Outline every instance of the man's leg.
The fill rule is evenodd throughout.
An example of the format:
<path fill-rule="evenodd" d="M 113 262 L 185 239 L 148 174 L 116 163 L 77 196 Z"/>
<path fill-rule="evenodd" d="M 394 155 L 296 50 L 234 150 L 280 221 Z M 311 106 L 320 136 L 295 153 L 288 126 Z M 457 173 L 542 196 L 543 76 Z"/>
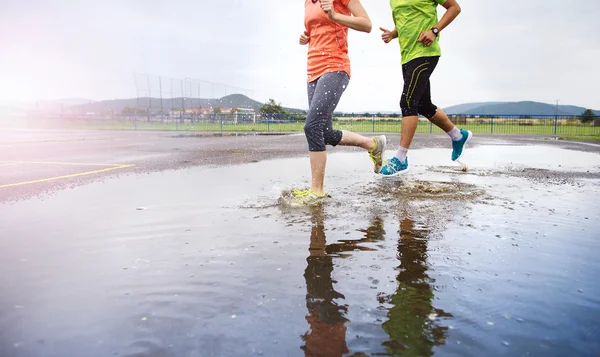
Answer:
<path fill-rule="evenodd" d="M 401 132 L 400 145 L 395 155 L 381 171 L 382 175 L 394 175 L 408 171 L 408 165 L 407 154 L 417 129 L 418 123 L 418 107 L 422 97 L 426 91 L 429 78 L 435 67 L 437 65 L 438 57 L 422 57 L 409 62 L 403 66 L 404 86 L 400 104 L 402 112 L 402 127 Z"/>
<path fill-rule="evenodd" d="M 444 111 L 433 104 L 431 98 L 431 89 L 430 80 L 428 80 L 425 91 L 419 103 L 418 109 L 420 114 L 428 118 L 428 120 L 448 134 L 453 140 L 459 140 L 462 136 L 459 129 L 452 123 Z"/>
<path fill-rule="evenodd" d="M 426 57 L 416 59 L 406 64 L 403 69 L 404 75 L 404 86 L 403 93 L 400 104 L 403 114 L 400 147 L 397 157 L 403 162 L 407 152 L 411 144 L 418 125 L 419 104 L 424 96 L 430 93 L 429 84 L 429 78 L 436 66 L 438 61 L 438 57 Z"/>
<path fill-rule="evenodd" d="M 452 123 L 446 114 L 442 109 L 438 108 L 432 103 L 431 98 L 430 82 L 428 81 L 424 95 L 423 95 L 419 104 L 419 113 L 429 119 L 434 124 L 440 128 L 449 135 L 452 140 L 453 151 L 452 156 L 453 161 L 457 160 L 461 156 L 466 144 L 472 137 L 472 133 L 469 131 L 459 129 Z"/>

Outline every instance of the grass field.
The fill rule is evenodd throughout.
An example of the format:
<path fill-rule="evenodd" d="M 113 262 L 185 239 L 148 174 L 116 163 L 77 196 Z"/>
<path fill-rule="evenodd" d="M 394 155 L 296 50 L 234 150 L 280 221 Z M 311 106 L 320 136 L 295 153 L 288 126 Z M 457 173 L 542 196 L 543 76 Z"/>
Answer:
<path fill-rule="evenodd" d="M 25 127 L 33 128 L 37 127 L 46 128 L 95 130 L 140 130 L 173 131 L 214 132 L 239 132 L 243 133 L 250 132 L 271 132 L 278 133 L 299 132 L 303 131 L 304 122 L 278 123 L 241 123 L 236 125 L 230 122 L 218 123 L 179 123 L 149 122 L 141 120 L 135 121 L 118 121 L 82 120 L 56 121 L 43 120 L 34 122 L 30 121 Z M 600 127 L 596 126 L 576 124 L 562 124 L 556 126 L 556 133 L 553 121 L 549 120 L 532 125 L 514 120 L 504 120 L 494 123 L 482 123 L 474 122 L 458 125 L 459 127 L 470 130 L 475 133 L 484 134 L 509 134 L 561 136 L 568 137 L 589 137 L 600 136 Z M 365 133 L 399 133 L 401 128 L 400 121 L 382 120 L 378 121 L 334 121 L 334 129 L 346 130 Z M 419 133 L 442 133 L 440 129 L 426 121 L 420 121 L 417 131 Z M 21 125 L 16 125 L 4 124 L 5 127 L 24 127 Z"/>
<path fill-rule="evenodd" d="M 559 140 L 574 140 L 593 141 L 600 141 L 600 136 L 561 136 L 560 138 L 559 136 Z"/>

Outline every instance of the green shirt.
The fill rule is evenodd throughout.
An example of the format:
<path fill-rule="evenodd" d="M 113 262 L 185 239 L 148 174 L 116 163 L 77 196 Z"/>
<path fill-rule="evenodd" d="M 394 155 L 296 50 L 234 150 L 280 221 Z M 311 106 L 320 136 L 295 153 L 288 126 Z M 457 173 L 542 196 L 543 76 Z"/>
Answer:
<path fill-rule="evenodd" d="M 402 64 L 405 64 L 410 61 L 417 58 L 426 57 L 441 56 L 441 50 L 439 44 L 439 36 L 428 48 L 417 40 L 422 32 L 431 30 L 438 23 L 437 6 L 445 4 L 447 0 L 390 0 L 391 7 L 400 45 Z"/>

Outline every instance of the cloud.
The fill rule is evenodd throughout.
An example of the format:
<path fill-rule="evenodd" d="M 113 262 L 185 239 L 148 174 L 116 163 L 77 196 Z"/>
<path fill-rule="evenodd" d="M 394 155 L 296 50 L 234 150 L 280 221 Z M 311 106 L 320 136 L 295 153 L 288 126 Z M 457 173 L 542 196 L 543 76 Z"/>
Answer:
<path fill-rule="evenodd" d="M 302 1 L 281 0 L 272 2 L 239 0 L 199 1 L 115 1 L 52 0 L 48 1 L 13 0 L 0 6 L 0 98 L 25 100 L 70 97 L 87 97 L 98 100 L 136 96 L 133 73 L 150 73 L 170 78 L 194 78 L 248 89 L 259 101 L 273 97 L 287 106 L 306 108 L 306 47 L 297 45 L 297 38 L 303 30 L 304 5 Z M 432 78 L 433 101 L 443 107 L 470 101 L 533 100 L 548 102 L 560 99 L 561 103 L 600 108 L 600 97 L 595 93 L 600 74 L 595 63 L 600 56 L 597 19 L 600 12 L 593 0 L 569 2 L 550 0 L 507 0 L 500 2 L 459 0 L 464 12 L 441 36 L 443 56 Z M 345 111 L 397 111 L 402 83 L 398 43 L 382 44 L 378 26 L 393 27 L 388 0 L 362 0 L 375 25 L 372 34 L 351 33 L 349 42 L 353 74 L 352 80 L 337 109 Z"/>

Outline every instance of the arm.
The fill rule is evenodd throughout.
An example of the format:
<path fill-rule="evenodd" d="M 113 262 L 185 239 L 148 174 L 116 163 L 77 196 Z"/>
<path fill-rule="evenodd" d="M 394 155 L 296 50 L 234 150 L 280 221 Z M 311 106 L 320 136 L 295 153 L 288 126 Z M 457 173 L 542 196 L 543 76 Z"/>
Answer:
<path fill-rule="evenodd" d="M 361 32 L 371 33 L 372 23 L 366 11 L 359 0 L 350 0 L 348 7 L 353 15 L 351 16 L 344 15 L 342 14 L 336 13 L 333 4 L 333 0 L 321 0 L 321 7 L 328 15 L 330 19 L 342 25 Z"/>
<path fill-rule="evenodd" d="M 440 20 L 435 27 L 439 29 L 440 32 L 453 22 L 460 13 L 461 9 L 460 5 L 458 4 L 456 0 L 447 0 L 442 7 L 446 8 L 446 12 Z"/>
<path fill-rule="evenodd" d="M 444 29 L 451 23 L 453 22 L 456 17 L 460 14 L 461 10 L 459 5 L 456 0 L 447 0 L 443 5 L 447 10 L 435 27 L 441 32 Z M 421 34 L 418 40 L 420 42 L 427 46 L 431 45 L 434 41 L 437 36 L 433 33 L 432 29 Z"/>

